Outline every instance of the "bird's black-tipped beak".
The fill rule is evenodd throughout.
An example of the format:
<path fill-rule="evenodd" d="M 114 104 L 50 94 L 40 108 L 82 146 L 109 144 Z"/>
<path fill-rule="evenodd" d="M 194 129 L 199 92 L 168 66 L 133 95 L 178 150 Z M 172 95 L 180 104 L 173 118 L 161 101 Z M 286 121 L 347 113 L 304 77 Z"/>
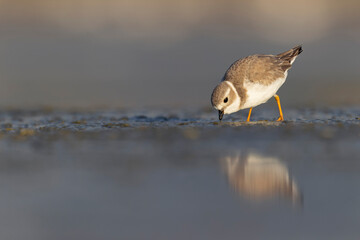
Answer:
<path fill-rule="evenodd" d="M 221 121 L 223 117 L 224 113 L 224 111 L 220 110 L 218 110 L 219 116 L 219 120 Z"/>

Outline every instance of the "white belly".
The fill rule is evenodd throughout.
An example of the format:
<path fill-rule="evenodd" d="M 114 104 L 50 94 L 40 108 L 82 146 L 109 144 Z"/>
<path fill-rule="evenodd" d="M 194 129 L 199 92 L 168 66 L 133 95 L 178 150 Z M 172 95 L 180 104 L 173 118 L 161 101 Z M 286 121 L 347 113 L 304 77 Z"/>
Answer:
<path fill-rule="evenodd" d="M 247 98 L 245 104 L 240 109 L 244 109 L 258 106 L 259 105 L 266 102 L 272 97 L 273 97 L 281 86 L 282 86 L 286 79 L 286 74 L 284 78 L 280 78 L 275 81 L 271 84 L 269 85 L 265 85 L 254 83 L 247 81 L 244 84 L 244 86 L 247 90 Z"/>

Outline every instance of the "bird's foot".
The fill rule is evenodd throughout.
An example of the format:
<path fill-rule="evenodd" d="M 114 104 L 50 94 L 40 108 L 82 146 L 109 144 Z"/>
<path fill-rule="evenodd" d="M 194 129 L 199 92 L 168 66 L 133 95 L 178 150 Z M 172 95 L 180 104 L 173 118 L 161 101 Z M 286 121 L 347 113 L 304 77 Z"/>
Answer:
<path fill-rule="evenodd" d="M 284 121 L 284 120 L 283 116 L 281 116 L 275 121 Z"/>

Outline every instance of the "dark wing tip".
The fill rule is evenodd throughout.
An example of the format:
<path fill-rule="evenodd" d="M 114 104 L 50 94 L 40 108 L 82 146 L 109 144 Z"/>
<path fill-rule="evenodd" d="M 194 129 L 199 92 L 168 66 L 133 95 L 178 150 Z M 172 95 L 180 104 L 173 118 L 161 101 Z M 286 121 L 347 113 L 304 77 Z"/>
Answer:
<path fill-rule="evenodd" d="M 302 45 L 297 45 L 299 46 L 294 47 L 291 49 L 285 52 L 279 54 L 276 56 L 283 60 L 289 62 L 290 62 L 297 56 L 302 52 L 303 52 Z"/>
<path fill-rule="evenodd" d="M 299 45 L 293 48 L 294 52 L 296 52 L 296 55 L 298 55 L 303 52 L 302 45 Z"/>

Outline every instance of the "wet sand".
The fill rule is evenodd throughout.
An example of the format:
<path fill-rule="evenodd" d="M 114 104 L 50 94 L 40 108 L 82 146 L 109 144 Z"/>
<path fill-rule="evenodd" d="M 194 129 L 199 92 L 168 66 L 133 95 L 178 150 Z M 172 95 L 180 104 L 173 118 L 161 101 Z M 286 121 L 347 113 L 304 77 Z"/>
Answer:
<path fill-rule="evenodd" d="M 232 239 L 359 239 L 360 208 L 360 112 L 359 108 L 331 108 L 327 109 L 286 109 L 285 122 L 275 122 L 277 111 L 265 109 L 255 112 L 250 123 L 245 123 L 246 113 L 227 116 L 220 124 L 214 111 L 95 111 L 90 112 L 43 110 L 9 110 L 0 112 L 0 189 L 2 193 L 0 199 L 1 222 L 0 227 L 0 237 L 7 239 Z"/>

